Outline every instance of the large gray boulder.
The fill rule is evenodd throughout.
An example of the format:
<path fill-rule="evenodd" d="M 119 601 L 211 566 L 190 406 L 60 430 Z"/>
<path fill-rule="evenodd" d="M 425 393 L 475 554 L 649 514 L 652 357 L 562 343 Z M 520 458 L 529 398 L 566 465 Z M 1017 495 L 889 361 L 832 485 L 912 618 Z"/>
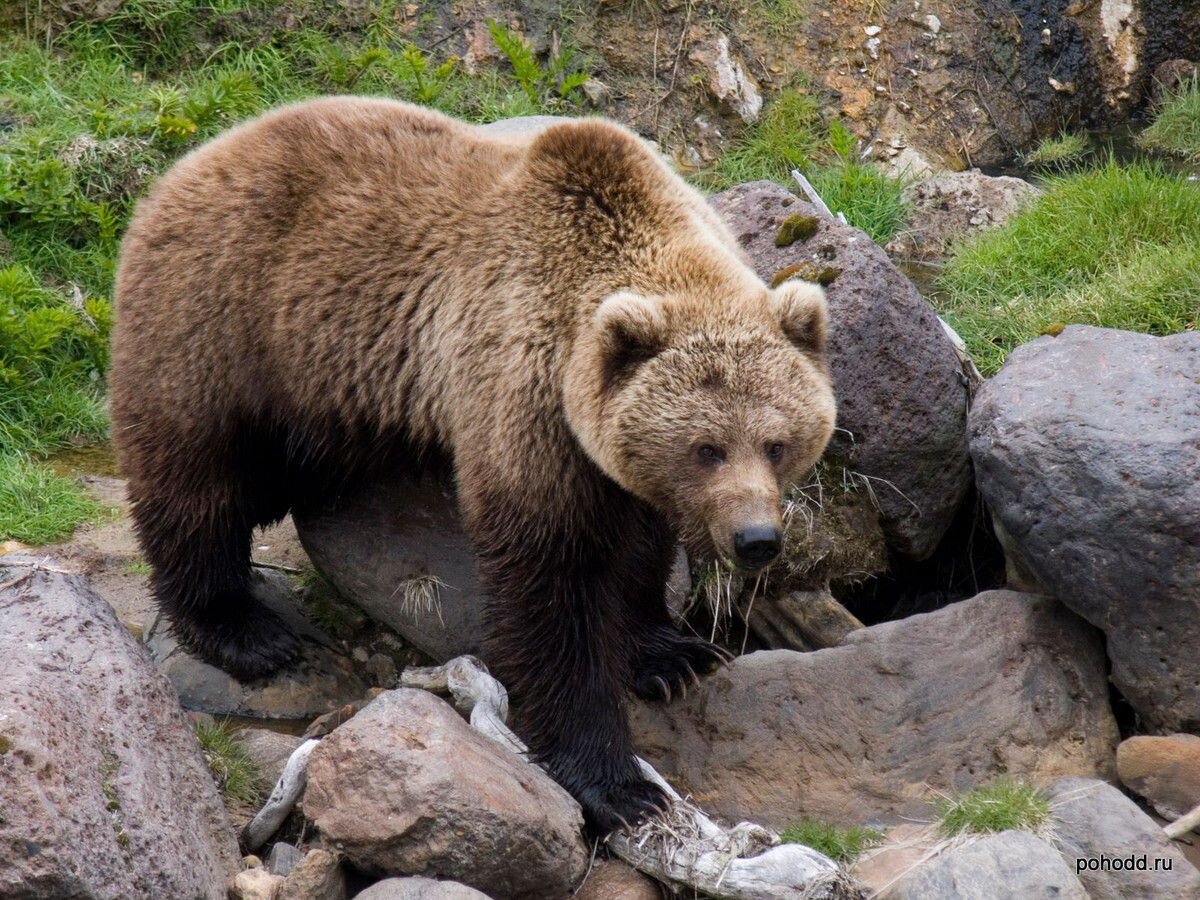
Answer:
<path fill-rule="evenodd" d="M 589 852 L 581 837 L 582 815 L 578 804 L 542 770 L 492 742 L 469 726 L 449 705 L 426 691 L 402 689 L 383 693 L 357 715 L 323 739 L 310 758 L 303 808 L 325 839 L 343 851 L 351 864 L 368 873 L 380 875 L 418 874 L 457 880 L 499 898 L 558 898 L 569 893 L 588 869 Z"/>
<path fill-rule="evenodd" d="M 983 386 L 970 413 L 970 443 L 979 489 L 990 507 L 1012 561 L 1026 576 L 1105 632 L 1114 683 L 1151 727 L 1181 731 L 1200 730 L 1200 333 L 1161 337 L 1073 325 L 1055 337 L 1042 337 L 1014 350 L 999 373 Z"/>
<path fill-rule="evenodd" d="M 0 801 L 0 896 L 8 898 L 71 897 L 122 900 L 133 897 L 224 898 L 226 880 L 238 867 L 238 849 L 220 797 L 173 690 L 138 643 L 82 578 L 10 556 L 0 561 Z"/>
<path fill-rule="evenodd" d="M 892 547 L 917 560 L 932 554 L 971 485 L 965 434 L 968 393 L 960 362 L 934 311 L 882 250 L 862 232 L 820 215 L 815 207 L 769 181 L 736 186 L 711 198 L 712 205 L 729 225 L 760 277 L 771 284 L 794 276 L 825 284 L 830 310 L 829 355 L 838 407 L 838 430 L 829 450 L 851 470 L 869 478 L 880 508 L 882 525 Z"/>
<path fill-rule="evenodd" d="M 803 817 L 850 825 L 876 817 L 927 816 L 931 792 L 954 793 L 1003 774 L 1040 783 L 1066 774 L 1109 776 L 1118 734 L 1108 703 L 1103 650 L 1099 633 L 1052 599 L 995 590 L 935 612 L 853 631 L 839 647 L 804 653 L 785 650 L 757 652 L 738 658 L 727 669 L 709 676 L 680 703 L 635 705 L 631 717 L 636 748 L 683 792 L 692 794 L 705 809 L 733 821 L 750 819 L 779 829 Z"/>
<path fill-rule="evenodd" d="M 1089 900 L 1088 892 L 1051 844 L 1027 832 L 1006 831 L 946 850 L 905 877 L 886 896 L 891 900 L 1038 900 Z"/>
<path fill-rule="evenodd" d="M 1200 873 L 1183 854 L 1182 849 L 1167 838 L 1161 828 L 1131 800 L 1110 784 L 1092 779 L 1071 777 L 1058 780 L 1047 789 L 1046 794 L 1051 803 L 1050 829 L 1057 847 L 1073 872 L 1077 874 L 1092 900 L 1140 900 L 1144 898 L 1200 898 Z"/>

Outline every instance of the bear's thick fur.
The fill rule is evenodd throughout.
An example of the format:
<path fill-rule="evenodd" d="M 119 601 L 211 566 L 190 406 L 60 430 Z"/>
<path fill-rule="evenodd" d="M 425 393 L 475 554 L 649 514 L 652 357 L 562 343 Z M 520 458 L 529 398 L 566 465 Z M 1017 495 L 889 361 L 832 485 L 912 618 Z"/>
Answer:
<path fill-rule="evenodd" d="M 758 568 L 779 550 L 780 488 L 819 458 L 833 428 L 834 406 L 823 354 L 826 308 L 819 288 L 797 282 L 770 291 L 743 262 L 733 239 L 701 197 L 676 177 L 638 137 L 598 119 L 567 121 L 532 137 L 497 137 L 427 110 L 379 99 L 333 98 L 286 107 L 235 129 L 182 159 L 140 204 L 125 238 L 118 277 L 111 391 L 114 432 L 158 602 L 186 647 L 243 679 L 266 675 L 294 658 L 297 641 L 250 593 L 250 532 L 298 507 L 330 503 L 347 484 L 385 466 L 451 472 L 488 591 L 488 662 L 514 695 L 522 737 L 601 831 L 640 818 L 663 799 L 637 772 L 623 710 L 625 690 L 663 696 L 721 659 L 719 650 L 672 627 L 662 594 L 675 541 Z"/>

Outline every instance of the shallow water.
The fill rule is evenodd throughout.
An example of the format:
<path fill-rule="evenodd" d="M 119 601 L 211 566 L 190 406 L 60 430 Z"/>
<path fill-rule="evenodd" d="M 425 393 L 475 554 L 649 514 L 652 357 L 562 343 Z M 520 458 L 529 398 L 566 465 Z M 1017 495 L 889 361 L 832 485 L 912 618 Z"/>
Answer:
<path fill-rule="evenodd" d="M 83 475 L 96 475 L 116 478 L 120 475 L 114 449 L 110 441 L 60 450 L 47 457 L 47 463 L 57 475 L 68 477 L 77 477 Z"/>

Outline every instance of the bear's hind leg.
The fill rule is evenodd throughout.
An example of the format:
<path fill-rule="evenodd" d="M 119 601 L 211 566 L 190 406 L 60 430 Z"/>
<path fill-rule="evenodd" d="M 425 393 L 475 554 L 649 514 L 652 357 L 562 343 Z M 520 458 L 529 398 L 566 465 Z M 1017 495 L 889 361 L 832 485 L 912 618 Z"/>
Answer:
<path fill-rule="evenodd" d="M 228 472 L 198 472 L 195 461 L 204 458 L 204 450 L 191 453 L 192 466 L 181 464 L 174 479 L 154 471 L 131 486 L 134 519 L 146 558 L 152 568 L 151 582 L 159 606 L 183 648 L 245 682 L 268 675 L 290 663 L 299 654 L 299 642 L 284 623 L 254 595 L 250 559 L 250 543 L 253 526 L 281 514 L 274 510 L 263 514 L 273 486 L 233 475 L 238 467 L 231 465 Z"/>

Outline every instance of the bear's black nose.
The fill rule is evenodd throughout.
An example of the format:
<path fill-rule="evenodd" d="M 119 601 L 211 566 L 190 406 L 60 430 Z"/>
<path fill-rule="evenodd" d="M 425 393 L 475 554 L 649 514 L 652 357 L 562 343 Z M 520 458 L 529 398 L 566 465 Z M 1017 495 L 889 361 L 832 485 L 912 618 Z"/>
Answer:
<path fill-rule="evenodd" d="M 752 568 L 761 567 L 774 559 L 781 551 L 781 534 L 779 529 L 772 525 L 756 525 L 737 531 L 734 536 L 734 551 L 739 564 Z"/>

